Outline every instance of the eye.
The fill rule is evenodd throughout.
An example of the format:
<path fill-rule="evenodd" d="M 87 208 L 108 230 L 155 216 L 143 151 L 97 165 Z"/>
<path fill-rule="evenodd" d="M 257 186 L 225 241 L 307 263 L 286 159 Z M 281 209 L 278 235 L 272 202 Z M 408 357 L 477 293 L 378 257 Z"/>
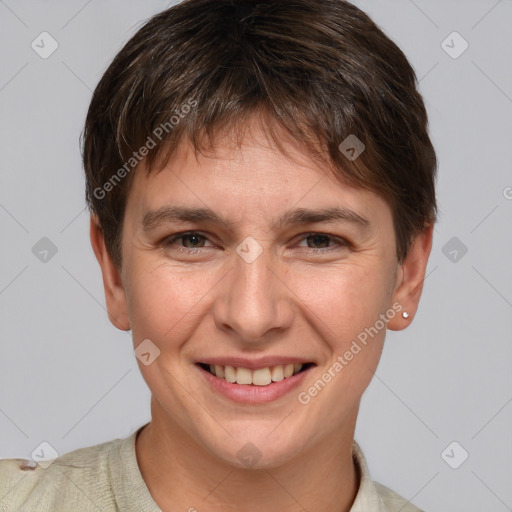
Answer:
<path fill-rule="evenodd" d="M 308 248 L 313 252 L 325 252 L 335 250 L 341 247 L 347 247 L 350 245 L 346 240 L 323 233 L 311 233 L 304 236 L 301 240 L 305 240 L 308 245 Z M 333 246 L 335 247 L 327 246 L 333 242 L 337 245 Z M 310 244 L 315 245 L 322 247 L 312 247 Z"/>
<path fill-rule="evenodd" d="M 199 249 L 205 249 L 214 247 L 209 241 L 208 237 L 198 232 L 192 231 L 174 234 L 164 239 L 161 243 L 162 246 L 169 249 L 173 249 L 179 252 L 194 253 Z M 324 253 L 329 252 L 343 248 L 350 247 L 350 243 L 347 240 L 324 233 L 307 233 L 300 239 L 301 243 L 305 241 L 307 245 L 306 252 L 315 253 Z M 298 247 L 306 247 L 303 245 L 299 244 Z M 211 245 L 204 245 L 207 241 Z"/>
<path fill-rule="evenodd" d="M 186 232 L 173 235 L 165 239 L 162 243 L 166 247 L 173 245 L 180 239 L 183 245 L 178 246 L 178 250 L 181 249 L 197 249 L 205 247 L 204 243 L 207 239 L 205 236 L 197 232 Z"/>

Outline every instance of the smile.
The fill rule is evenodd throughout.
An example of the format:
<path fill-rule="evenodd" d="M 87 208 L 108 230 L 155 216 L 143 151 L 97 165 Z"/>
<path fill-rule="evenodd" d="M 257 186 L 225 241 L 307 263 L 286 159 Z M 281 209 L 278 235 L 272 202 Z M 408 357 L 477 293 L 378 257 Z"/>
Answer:
<path fill-rule="evenodd" d="M 229 383 L 244 385 L 265 386 L 278 382 L 291 377 L 309 368 L 314 363 L 297 363 L 281 364 L 273 366 L 269 366 L 252 370 L 244 367 L 236 367 L 229 365 L 222 365 L 199 363 L 202 368 L 218 378 L 224 380 Z"/>
<path fill-rule="evenodd" d="M 198 370 L 209 390 L 215 394 L 241 404 L 263 404 L 271 402 L 289 394 L 303 383 L 310 371 L 316 367 L 316 363 L 299 363 L 275 364 L 265 367 L 263 361 L 250 363 L 243 366 L 232 366 L 236 363 L 232 360 L 230 365 L 226 364 L 198 363 L 194 365 Z M 234 376 L 234 382 L 228 382 L 226 378 L 233 380 Z M 221 363 L 225 361 L 216 361 L 213 363 Z M 253 368 L 247 369 L 250 364 Z M 221 376 L 217 377 L 217 371 Z M 276 380 L 272 380 L 272 374 Z"/>

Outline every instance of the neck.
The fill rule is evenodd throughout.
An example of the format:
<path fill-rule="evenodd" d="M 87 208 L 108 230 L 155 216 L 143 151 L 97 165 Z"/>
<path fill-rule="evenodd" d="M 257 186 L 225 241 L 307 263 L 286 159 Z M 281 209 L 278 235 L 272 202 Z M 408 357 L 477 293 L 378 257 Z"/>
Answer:
<path fill-rule="evenodd" d="M 270 512 L 322 512 L 326 511 L 349 512 L 359 486 L 359 479 L 352 457 L 352 445 L 355 422 L 342 435 L 338 432 L 330 438 L 323 438 L 321 444 L 311 444 L 307 452 L 301 452 L 300 457 L 268 469 L 255 469 L 234 467 L 208 451 L 166 415 L 154 415 L 155 401 L 152 400 L 152 422 L 139 433 L 136 440 L 136 455 L 141 474 L 154 500 L 163 512 L 179 510 L 194 512 L 221 512 L 238 511 L 255 512 L 263 510 Z"/>

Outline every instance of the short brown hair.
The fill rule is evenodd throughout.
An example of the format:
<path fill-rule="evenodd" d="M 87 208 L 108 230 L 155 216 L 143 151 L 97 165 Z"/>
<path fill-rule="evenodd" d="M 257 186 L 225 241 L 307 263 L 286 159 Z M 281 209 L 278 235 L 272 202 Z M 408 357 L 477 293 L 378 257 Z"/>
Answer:
<path fill-rule="evenodd" d="M 98 217 L 108 250 L 115 264 L 121 266 L 121 234 L 127 196 L 139 159 L 146 157 L 149 170 L 160 155 L 169 158 L 183 136 L 188 136 L 197 152 L 203 139 L 213 140 L 214 131 L 223 126 L 235 131 L 244 126 L 251 115 L 258 114 L 268 121 L 264 124 L 279 147 L 280 143 L 271 126 L 276 124 L 302 145 L 310 155 L 326 164 L 342 182 L 373 191 L 385 199 L 392 210 L 397 243 L 397 259 L 402 262 L 414 237 L 436 219 L 435 179 L 437 160 L 429 135 L 426 109 L 418 91 L 415 73 L 404 54 L 364 12 L 344 0 L 292 0 L 265 2 L 254 0 L 186 0 L 152 17 L 126 44 L 113 60 L 95 89 L 88 112 L 82 139 L 83 162 L 86 175 L 86 200 L 91 212 Z M 354 160 L 338 147 L 351 134 L 364 143 L 364 151 Z"/>

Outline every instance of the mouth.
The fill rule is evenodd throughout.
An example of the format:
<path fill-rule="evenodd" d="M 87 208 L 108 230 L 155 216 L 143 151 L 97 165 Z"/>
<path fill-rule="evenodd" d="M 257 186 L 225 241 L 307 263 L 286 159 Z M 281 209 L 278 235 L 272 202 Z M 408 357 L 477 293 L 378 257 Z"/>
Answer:
<path fill-rule="evenodd" d="M 251 386 L 265 386 L 285 380 L 307 371 L 317 365 L 314 363 L 292 363 L 265 367 L 256 369 L 252 369 L 227 365 L 216 365 L 199 362 L 197 365 L 202 369 L 220 380 L 233 384 L 237 384 Z"/>

